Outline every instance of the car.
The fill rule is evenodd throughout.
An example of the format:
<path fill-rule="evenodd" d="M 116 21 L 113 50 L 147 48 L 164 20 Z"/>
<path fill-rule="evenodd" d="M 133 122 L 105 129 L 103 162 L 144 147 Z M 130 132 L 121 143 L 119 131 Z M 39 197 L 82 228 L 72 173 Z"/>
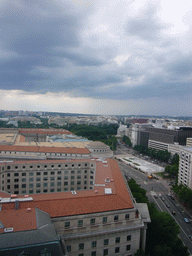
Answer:
<path fill-rule="evenodd" d="M 174 200 L 174 197 L 172 196 L 169 197 L 173 200 Z"/>
<path fill-rule="evenodd" d="M 174 211 L 171 212 L 173 213 L 171 214 L 176 215 L 176 212 Z"/>
<path fill-rule="evenodd" d="M 184 218 L 184 220 L 186 223 L 190 223 L 189 219 L 188 218 Z"/>
<path fill-rule="evenodd" d="M 153 196 L 155 197 L 153 198 L 158 199 L 158 196 L 156 195 Z"/>
<path fill-rule="evenodd" d="M 170 207 L 167 203 L 166 206 L 167 208 L 171 208 Z"/>
<path fill-rule="evenodd" d="M 162 201 L 166 201 L 165 200 L 162 196 L 162 199 L 161 197 Z"/>
<path fill-rule="evenodd" d="M 189 238 L 192 242 L 192 235 L 188 235 Z"/>

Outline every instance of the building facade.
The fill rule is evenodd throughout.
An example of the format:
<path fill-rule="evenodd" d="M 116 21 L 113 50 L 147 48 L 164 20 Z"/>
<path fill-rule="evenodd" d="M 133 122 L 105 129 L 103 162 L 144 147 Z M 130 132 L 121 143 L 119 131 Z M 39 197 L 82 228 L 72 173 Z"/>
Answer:
<path fill-rule="evenodd" d="M 186 148 L 188 147 L 182 147 L 184 148 L 180 151 L 179 160 L 179 165 L 178 182 L 180 184 L 182 184 L 192 189 L 192 155 L 192 147 Z"/>
<path fill-rule="evenodd" d="M 37 208 L 41 211 L 48 213 L 54 226 L 56 233 L 59 237 L 64 251 L 63 255 L 74 256 L 97 256 L 106 255 L 131 256 L 140 248 L 145 249 L 145 244 L 147 223 L 151 222 L 146 204 L 137 204 L 134 199 L 116 161 L 112 159 L 88 159 L 83 160 L 70 160 L 72 161 L 63 160 L 50 162 L 37 160 L 28 164 L 27 160 L 19 164 L 18 162 L 1 163 L 1 185 L 11 177 L 6 175 L 12 173 L 12 178 L 23 178 L 22 173 L 28 173 L 28 179 L 32 178 L 47 177 L 50 183 L 52 177 L 57 177 L 61 175 L 61 183 L 66 182 L 65 177 L 76 182 L 88 180 L 88 190 L 81 186 L 81 190 L 70 190 L 77 189 L 79 184 L 75 183 L 75 187 L 71 188 L 71 183 L 68 191 L 53 193 L 35 193 L 30 195 L 8 194 L 6 190 L 1 193 L 0 202 L 1 210 L 0 215 L 0 223 L 4 226 L 0 235 L 4 235 L 5 229 L 9 227 L 1 216 L 1 214 L 12 211 L 16 219 L 12 224 L 24 220 L 21 218 L 17 218 L 15 206 L 17 200 L 17 210 L 24 211 Z M 77 179 L 80 174 L 82 179 Z M 57 172 L 63 172 L 63 176 L 59 173 Z M 38 189 L 36 182 L 35 189 Z M 75 175 L 74 179 L 70 178 Z M 55 255 L 54 253 L 49 255 Z"/>

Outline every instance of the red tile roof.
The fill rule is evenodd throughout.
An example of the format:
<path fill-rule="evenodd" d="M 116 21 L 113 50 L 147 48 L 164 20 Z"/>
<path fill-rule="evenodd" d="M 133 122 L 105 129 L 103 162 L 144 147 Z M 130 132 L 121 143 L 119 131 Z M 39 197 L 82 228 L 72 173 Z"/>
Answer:
<path fill-rule="evenodd" d="M 60 129 L 32 129 L 28 128 L 30 129 L 19 129 L 19 133 L 22 134 L 43 134 L 52 135 L 67 134 L 73 134 L 73 133 L 67 130 L 63 129 L 59 130 Z"/>
<path fill-rule="evenodd" d="M 107 164 L 100 161 L 96 161 L 96 174 L 94 190 L 90 190 L 78 191 L 76 195 L 74 195 L 70 192 L 52 193 L 38 194 L 30 195 L 33 197 L 33 201 L 28 201 L 20 202 L 20 208 L 25 208 L 32 207 L 30 208 L 36 207 L 50 214 L 51 217 L 56 217 L 77 215 L 94 213 L 133 208 L 133 204 L 117 162 L 112 159 L 108 159 Z M 2 203 L 2 210 L 7 210 L 14 209 L 14 203 Z M 105 188 L 111 188 L 113 194 L 105 194 Z M 114 180 L 106 184 L 106 178 Z"/>
<path fill-rule="evenodd" d="M 1 222 L 4 226 L 4 228 L 1 229 L 0 228 L 0 233 L 4 233 L 4 229 L 5 228 L 13 228 L 13 230 L 14 232 L 19 231 L 23 231 L 28 230 L 37 229 L 36 215 L 35 208 L 31 208 L 29 212 L 26 207 L 25 209 L 12 210 L 0 211 L 0 220 Z"/>
<path fill-rule="evenodd" d="M 86 148 L 77 148 L 59 147 L 51 147 L 33 146 L 23 146 L 5 145 L 0 145 L 0 151 L 6 151 L 29 152 L 49 153 L 61 153 L 78 154 L 88 154 L 91 152 Z"/>

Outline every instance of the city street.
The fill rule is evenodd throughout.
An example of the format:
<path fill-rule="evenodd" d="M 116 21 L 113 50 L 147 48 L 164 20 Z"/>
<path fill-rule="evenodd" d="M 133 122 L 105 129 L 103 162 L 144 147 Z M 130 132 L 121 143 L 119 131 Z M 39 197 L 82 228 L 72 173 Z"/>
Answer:
<path fill-rule="evenodd" d="M 189 221 L 191 217 L 189 216 L 187 212 L 185 212 L 183 206 L 179 204 L 179 203 L 176 199 L 172 199 L 168 194 L 170 194 L 170 186 L 167 185 L 167 181 L 161 180 L 163 179 L 155 180 L 156 179 L 151 180 L 147 178 L 147 175 L 139 171 L 129 167 L 129 166 L 121 161 L 119 161 L 119 165 L 123 173 L 134 179 L 141 187 L 147 191 L 147 196 L 150 202 L 154 202 L 156 205 L 158 210 L 166 212 L 170 214 L 179 226 L 180 228 L 180 233 L 179 235 L 183 242 L 188 248 L 190 254 L 192 254 L 192 243 L 190 235 L 192 235 L 192 224 L 190 221 L 189 223 L 185 222 L 184 218 L 187 218 Z M 126 154 L 127 150 L 127 149 L 124 145 L 122 150 L 122 148 L 118 150 L 118 154 Z"/>

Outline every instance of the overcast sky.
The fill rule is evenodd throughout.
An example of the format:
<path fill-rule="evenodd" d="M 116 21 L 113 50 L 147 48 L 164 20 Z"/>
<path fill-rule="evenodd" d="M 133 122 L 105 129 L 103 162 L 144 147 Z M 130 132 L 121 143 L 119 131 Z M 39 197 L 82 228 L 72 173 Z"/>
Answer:
<path fill-rule="evenodd" d="M 19 110 L 50 111 L 92 114 L 153 115 L 192 115 L 192 0 L 186 0 L 86 0 L 1 0 L 0 5 L 0 109 L 9 110 Z"/>

